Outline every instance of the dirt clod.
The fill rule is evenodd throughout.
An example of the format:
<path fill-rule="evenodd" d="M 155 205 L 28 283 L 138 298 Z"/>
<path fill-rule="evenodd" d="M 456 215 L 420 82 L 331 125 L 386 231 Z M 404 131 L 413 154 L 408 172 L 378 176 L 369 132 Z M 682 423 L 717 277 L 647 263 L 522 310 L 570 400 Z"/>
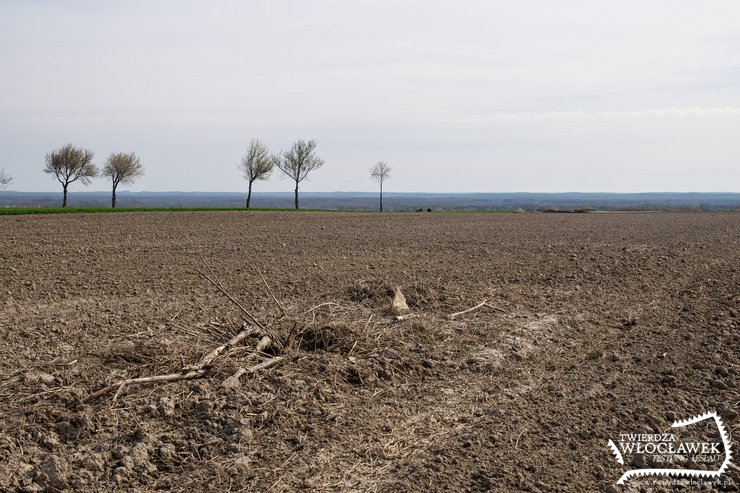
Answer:
<path fill-rule="evenodd" d="M 68 476 L 70 472 L 68 465 L 65 460 L 55 455 L 50 455 L 37 467 L 32 472 L 33 482 L 44 488 L 48 491 L 63 490 L 69 487 Z"/>

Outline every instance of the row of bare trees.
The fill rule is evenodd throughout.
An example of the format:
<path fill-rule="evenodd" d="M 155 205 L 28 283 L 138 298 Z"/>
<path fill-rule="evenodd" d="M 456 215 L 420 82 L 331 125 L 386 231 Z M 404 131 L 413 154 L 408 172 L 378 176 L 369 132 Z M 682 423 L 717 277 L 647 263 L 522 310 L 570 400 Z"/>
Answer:
<path fill-rule="evenodd" d="M 324 161 L 315 154 L 316 144 L 314 140 L 297 140 L 288 151 L 271 154 L 267 146 L 258 139 L 253 139 L 250 143 L 247 151 L 238 165 L 248 183 L 248 192 L 246 202 L 246 208 L 250 208 L 253 183 L 258 180 L 266 180 L 276 167 L 295 183 L 294 200 L 295 209 L 299 209 L 299 184 L 313 171 L 323 166 Z"/>
<path fill-rule="evenodd" d="M 78 180 L 85 185 L 90 184 L 93 178 L 102 175 L 110 178 L 112 183 L 111 207 L 116 208 L 116 193 L 119 185 L 132 183 L 144 173 L 144 167 L 135 153 L 111 153 L 101 170 L 92 162 L 95 154 L 91 151 L 68 144 L 47 154 L 43 172 L 54 176 L 63 188 L 63 207 L 67 207 L 68 186 Z M 257 138 L 250 142 L 247 152 L 238 165 L 248 183 L 248 192 L 245 206 L 250 209 L 253 183 L 258 180 L 266 180 L 276 167 L 294 182 L 294 207 L 299 210 L 299 184 L 308 177 L 311 172 L 323 166 L 324 161 L 315 154 L 316 140 L 297 140 L 288 151 L 271 154 L 267 146 Z M 380 185 L 380 211 L 383 211 L 383 184 L 390 176 L 391 167 L 385 162 L 380 161 L 370 168 L 370 177 Z M 3 168 L 0 172 L 0 188 L 4 188 L 14 180 Z"/>
<path fill-rule="evenodd" d="M 294 202 L 295 209 L 299 209 L 299 184 L 313 171 L 323 166 L 324 161 L 315 154 L 316 144 L 315 140 L 297 140 L 288 151 L 271 154 L 267 146 L 258 139 L 254 139 L 250 143 L 246 153 L 238 164 L 238 168 L 243 174 L 244 179 L 248 181 L 248 190 L 246 202 L 246 208 L 250 208 L 253 185 L 255 181 L 268 179 L 276 167 L 295 183 Z M 390 176 L 391 167 L 386 163 L 381 161 L 375 164 L 370 170 L 371 176 L 380 186 L 380 211 L 383 211 L 383 184 Z"/>
<path fill-rule="evenodd" d="M 92 179 L 102 174 L 110 178 L 112 182 L 112 207 L 116 208 L 116 192 L 119 185 L 131 183 L 144 174 L 144 168 L 139 159 L 134 153 L 113 153 L 108 157 L 102 171 L 92 162 L 94 155 L 92 151 L 76 147 L 71 144 L 67 144 L 59 149 L 53 151 L 46 155 L 46 163 L 43 172 L 54 176 L 63 188 L 63 202 L 62 207 L 67 207 L 68 186 L 79 180 L 82 184 L 87 185 L 91 183 Z"/>

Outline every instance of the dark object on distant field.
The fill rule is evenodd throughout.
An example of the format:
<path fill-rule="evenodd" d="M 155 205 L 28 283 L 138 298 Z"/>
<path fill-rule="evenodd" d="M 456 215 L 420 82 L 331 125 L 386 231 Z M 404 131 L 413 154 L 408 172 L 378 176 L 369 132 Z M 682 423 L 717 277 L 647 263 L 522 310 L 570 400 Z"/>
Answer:
<path fill-rule="evenodd" d="M 72 144 L 68 144 L 46 155 L 46 165 L 43 171 L 49 174 L 53 174 L 63 187 L 63 207 L 67 207 L 67 197 L 69 184 L 79 180 L 85 185 L 91 183 L 92 179 L 99 174 L 99 170 L 92 162 L 94 155 L 92 151 L 74 147 Z"/>
<path fill-rule="evenodd" d="M 550 213 L 586 213 L 593 212 L 593 209 L 586 208 L 568 209 L 558 209 L 548 208 L 550 209 L 545 209 L 541 212 Z"/>
<path fill-rule="evenodd" d="M 432 209 L 431 208 L 427 208 L 426 211 L 427 212 L 432 212 Z"/>

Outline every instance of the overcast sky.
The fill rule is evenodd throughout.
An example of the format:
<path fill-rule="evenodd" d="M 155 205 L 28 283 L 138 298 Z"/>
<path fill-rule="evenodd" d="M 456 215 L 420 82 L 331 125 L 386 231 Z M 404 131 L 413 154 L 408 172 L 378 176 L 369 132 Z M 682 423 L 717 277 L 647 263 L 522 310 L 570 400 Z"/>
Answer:
<path fill-rule="evenodd" d="M 407 0 L 124 1 L 0 0 L 0 167 L 16 178 L 10 189 L 22 191 L 57 191 L 60 184 L 42 172 L 46 152 L 69 143 L 91 149 L 99 166 L 112 151 L 137 152 L 147 172 L 130 190 L 239 191 L 247 188 L 235 166 L 252 138 L 260 138 L 274 150 L 287 149 L 295 139 L 315 139 L 326 165 L 300 186 L 303 191 L 375 191 L 367 169 L 381 159 L 394 167 L 387 191 L 445 192 L 566 191 L 740 191 L 740 0 L 468 1 Z M 291 191 L 291 183 L 276 176 L 255 186 L 255 191 Z M 107 190 L 109 183 L 99 178 L 87 190 Z M 86 189 L 76 182 L 70 191 Z"/>

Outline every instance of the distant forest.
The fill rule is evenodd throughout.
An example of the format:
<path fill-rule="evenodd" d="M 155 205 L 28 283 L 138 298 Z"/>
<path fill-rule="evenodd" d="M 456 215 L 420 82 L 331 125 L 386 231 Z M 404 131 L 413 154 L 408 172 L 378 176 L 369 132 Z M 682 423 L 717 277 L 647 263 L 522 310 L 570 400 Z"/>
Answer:
<path fill-rule="evenodd" d="M 443 193 L 384 193 L 384 211 L 414 211 L 418 210 L 449 211 L 527 210 L 561 212 L 594 211 L 678 210 L 691 211 L 717 211 L 740 210 L 740 193 L 485 193 L 447 194 Z M 245 206 L 246 194 L 221 192 L 125 192 L 118 193 L 118 207 L 130 208 L 143 207 L 208 207 L 221 208 L 228 207 L 239 208 Z M 302 208 L 329 210 L 378 210 L 378 194 L 359 192 L 306 192 L 301 194 Z M 61 205 L 62 193 L 0 191 L 0 207 L 57 207 Z M 252 198 L 252 208 L 293 208 L 293 193 L 254 192 Z M 71 207 L 110 207 L 110 192 L 72 192 L 68 194 Z"/>

